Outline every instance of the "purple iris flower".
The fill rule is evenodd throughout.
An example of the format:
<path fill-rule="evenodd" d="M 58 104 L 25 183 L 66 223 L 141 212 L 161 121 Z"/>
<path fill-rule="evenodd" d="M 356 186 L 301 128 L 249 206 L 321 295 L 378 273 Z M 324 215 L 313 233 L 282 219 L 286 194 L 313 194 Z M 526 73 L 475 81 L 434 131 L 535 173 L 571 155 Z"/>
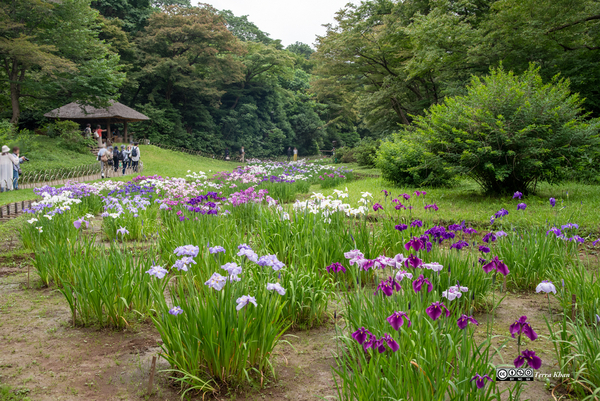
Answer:
<path fill-rule="evenodd" d="M 537 370 L 542 366 L 542 359 L 535 355 L 535 351 L 526 350 L 514 360 L 514 364 L 515 368 L 520 368 L 524 363 L 526 361 L 530 367 Z"/>
<path fill-rule="evenodd" d="M 172 315 L 176 316 L 182 313 L 183 313 L 183 311 L 180 307 L 176 306 L 171 309 L 170 309 L 168 313 Z"/>
<path fill-rule="evenodd" d="M 383 340 L 392 351 L 395 352 L 399 350 L 399 346 L 397 342 L 387 333 L 386 332 L 380 341 Z"/>
<path fill-rule="evenodd" d="M 423 261 L 415 255 L 411 254 L 412 255 L 409 255 L 407 259 L 405 259 L 404 263 L 406 267 L 409 267 L 409 265 L 414 268 L 417 268 L 423 265 Z"/>
<path fill-rule="evenodd" d="M 345 273 L 346 271 L 346 270 L 342 264 L 336 262 L 326 267 L 326 270 L 330 273 L 342 272 Z"/>
<path fill-rule="evenodd" d="M 431 210 L 437 211 L 439 210 L 438 206 L 435 204 L 431 204 L 429 205 L 425 205 L 424 208 L 426 210 L 433 209 Z"/>
<path fill-rule="evenodd" d="M 387 195 L 388 197 L 390 193 L 386 190 L 385 189 L 381 191 L 381 193 L 382 191 L 387 199 Z"/>
<path fill-rule="evenodd" d="M 368 335 L 372 335 L 366 328 L 362 327 L 350 335 L 361 345 L 366 341 Z"/>
<path fill-rule="evenodd" d="M 479 247 L 479 251 L 483 253 L 489 253 L 491 251 L 489 247 L 482 245 L 480 246 Z"/>
<path fill-rule="evenodd" d="M 399 231 L 403 231 L 407 229 L 409 227 L 405 224 L 399 224 L 395 226 L 395 229 Z"/>
<path fill-rule="evenodd" d="M 474 229 L 469 227 L 466 228 L 464 228 L 463 231 L 465 234 L 475 234 L 478 232 Z"/>
<path fill-rule="evenodd" d="M 154 265 L 147 271 L 145 272 L 149 274 L 149 275 L 157 277 L 158 279 L 162 279 L 168 272 L 168 271 L 160 266 L 156 265 Z"/>
<path fill-rule="evenodd" d="M 450 249 L 454 249 L 461 250 L 462 248 L 470 246 L 469 245 L 467 241 L 462 240 L 455 243 L 450 246 Z"/>
<path fill-rule="evenodd" d="M 383 292 L 385 296 L 390 296 L 392 295 L 394 290 L 399 291 L 400 291 L 401 287 L 399 283 L 395 281 L 392 277 L 388 277 L 388 279 L 382 281 L 378 286 L 374 294 L 376 295 L 379 291 Z"/>
<path fill-rule="evenodd" d="M 515 199 L 516 199 L 516 198 L 520 200 L 522 198 L 523 194 L 521 192 L 517 191 L 518 192 L 515 192 L 512 198 Z"/>
<path fill-rule="evenodd" d="M 390 316 L 386 319 L 395 330 L 398 331 L 400 327 L 404 324 L 404 319 L 408 320 L 407 321 L 407 327 L 411 327 L 412 323 L 410 319 L 408 318 L 408 314 L 402 311 L 396 311 Z"/>
<path fill-rule="evenodd" d="M 121 234 L 123 237 L 125 234 L 129 234 L 129 232 L 125 227 L 121 227 L 117 230 L 117 234 Z"/>
<path fill-rule="evenodd" d="M 82 223 L 85 223 L 87 228 L 89 227 L 89 223 L 90 222 L 86 221 L 83 217 L 73 222 L 74 226 L 76 229 L 80 229 L 82 225 Z"/>
<path fill-rule="evenodd" d="M 477 373 L 470 381 L 476 380 L 476 385 L 478 389 L 482 389 L 485 385 L 486 384 L 485 381 L 486 379 L 491 382 L 492 382 L 492 380 L 487 374 L 482 376 L 481 375 Z"/>
<path fill-rule="evenodd" d="M 430 306 L 426 308 L 426 312 L 430 318 L 434 321 L 438 319 L 442 314 L 442 313 L 445 309 L 446 313 L 446 317 L 450 316 L 450 312 L 442 302 L 433 302 Z"/>
<path fill-rule="evenodd" d="M 496 241 L 496 235 L 492 232 L 490 232 L 485 235 L 482 240 L 487 243 Z"/>
<path fill-rule="evenodd" d="M 483 265 L 487 263 L 487 260 L 484 258 L 480 257 L 478 260 L 479 263 Z"/>
<path fill-rule="evenodd" d="M 410 195 L 409 195 L 406 193 L 405 193 L 401 195 L 405 200 L 409 200 L 410 199 Z"/>
<path fill-rule="evenodd" d="M 491 261 L 482 267 L 485 273 L 489 273 L 493 270 L 495 270 L 499 273 L 503 274 L 505 276 L 509 274 L 509 271 L 507 265 L 502 261 L 504 260 L 499 260 L 498 256 L 495 256 Z"/>
<path fill-rule="evenodd" d="M 373 210 L 376 211 L 381 209 L 382 210 L 383 210 L 383 206 L 381 204 L 377 203 L 376 202 L 373 206 Z"/>
<path fill-rule="evenodd" d="M 579 228 L 578 224 L 574 223 L 569 223 L 560 227 L 563 229 L 563 230 L 573 228 L 577 229 Z"/>
<path fill-rule="evenodd" d="M 556 199 L 554 198 L 549 198 L 549 202 L 551 206 L 551 207 L 555 207 L 556 203 Z"/>
<path fill-rule="evenodd" d="M 453 231 L 462 231 L 464 226 L 456 224 L 452 224 L 448 226 L 448 230 Z"/>
<path fill-rule="evenodd" d="M 245 295 L 240 297 L 236 300 L 237 305 L 236 308 L 237 312 L 250 303 L 254 304 L 255 308 L 257 305 L 256 298 L 252 296 L 249 295 Z"/>
<path fill-rule="evenodd" d="M 471 316 L 468 316 L 464 314 L 462 314 L 457 321 L 457 325 L 461 330 L 466 328 L 467 327 L 469 322 L 478 326 L 478 321 Z"/>
<path fill-rule="evenodd" d="M 422 288 L 423 284 L 427 284 L 428 289 L 428 293 L 432 291 L 433 287 L 432 285 L 427 278 L 424 277 L 424 275 L 420 275 L 417 279 L 413 281 L 412 286 L 414 291 L 416 292 L 420 292 Z"/>
<path fill-rule="evenodd" d="M 224 253 L 226 252 L 224 248 L 221 246 L 217 246 L 213 247 L 210 247 L 209 249 L 209 253 L 214 254 L 221 252 Z"/>
<path fill-rule="evenodd" d="M 509 214 L 509 213 L 506 209 L 502 208 L 502 209 L 495 213 L 494 215 L 496 218 L 500 218 Z"/>
<path fill-rule="evenodd" d="M 525 203 L 519 203 L 517 206 L 517 210 L 525 210 L 527 206 Z"/>
<path fill-rule="evenodd" d="M 415 221 L 411 222 L 410 226 L 413 227 L 422 227 L 423 224 L 421 220 L 413 220 Z"/>
<path fill-rule="evenodd" d="M 519 335 L 522 333 L 524 334 L 532 341 L 536 340 L 538 337 L 537 333 L 532 329 L 529 323 L 526 316 L 522 316 L 514 322 L 510 327 L 509 330 L 513 338 L 515 338 L 515 335 Z"/>
<path fill-rule="evenodd" d="M 547 231 L 546 235 L 550 235 L 548 234 L 553 233 L 558 237 L 561 237 L 562 233 L 561 230 L 556 227 L 552 227 L 551 229 Z"/>
<path fill-rule="evenodd" d="M 421 239 L 417 237 L 413 237 L 409 242 L 405 244 L 405 249 L 408 251 L 412 247 L 416 251 L 418 251 L 425 248 L 425 245 Z"/>
<path fill-rule="evenodd" d="M 198 246 L 188 245 L 184 245 L 186 246 L 181 246 L 176 248 L 174 252 L 177 256 L 186 256 L 195 257 L 198 255 L 199 251 L 199 247 Z"/>
<path fill-rule="evenodd" d="M 596 246 L 596 244 L 600 242 L 600 239 L 593 241 L 592 245 L 595 246 Z"/>

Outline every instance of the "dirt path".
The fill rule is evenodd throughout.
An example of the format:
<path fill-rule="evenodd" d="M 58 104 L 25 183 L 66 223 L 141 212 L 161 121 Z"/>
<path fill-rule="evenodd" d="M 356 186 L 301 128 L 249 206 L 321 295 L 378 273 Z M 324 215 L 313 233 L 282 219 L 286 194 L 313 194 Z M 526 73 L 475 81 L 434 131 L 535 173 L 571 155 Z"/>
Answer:
<path fill-rule="evenodd" d="M 72 328 L 70 311 L 61 293 L 48 289 L 27 289 L 26 266 L 8 268 L 0 278 L 0 383 L 9 385 L 34 400 L 179 400 L 180 396 L 168 379 L 166 373 L 158 373 L 155 382 L 155 393 L 150 397 L 146 396 L 151 358 L 159 352 L 160 338 L 151 323 L 139 323 L 131 330 L 120 332 L 90 328 Z M 274 362 L 278 380 L 266 383 L 265 389 L 240 389 L 234 394 L 219 396 L 218 400 L 319 400 L 335 394 L 330 367 L 333 362 L 334 338 L 334 326 L 330 324 L 314 330 L 287 334 L 283 343 L 276 348 Z M 157 371 L 170 368 L 164 360 L 158 359 Z M 32 272 L 32 285 L 38 284 Z"/>

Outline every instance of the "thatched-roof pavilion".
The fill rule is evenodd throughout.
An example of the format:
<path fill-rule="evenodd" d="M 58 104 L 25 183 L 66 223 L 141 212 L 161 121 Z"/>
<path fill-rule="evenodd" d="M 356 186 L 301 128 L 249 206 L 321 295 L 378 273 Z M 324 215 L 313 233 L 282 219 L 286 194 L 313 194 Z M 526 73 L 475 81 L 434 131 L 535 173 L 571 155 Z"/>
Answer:
<path fill-rule="evenodd" d="M 107 126 L 107 138 L 112 139 L 112 133 L 110 127 L 110 123 L 124 123 L 124 139 L 127 143 L 128 127 L 128 122 L 145 121 L 150 119 L 146 116 L 118 102 L 111 100 L 110 105 L 106 108 L 98 108 L 88 105 L 83 105 L 77 102 L 73 102 L 44 114 L 44 117 L 71 120 L 75 120 L 80 122 L 89 121 L 96 121 L 100 120 L 105 122 Z"/>

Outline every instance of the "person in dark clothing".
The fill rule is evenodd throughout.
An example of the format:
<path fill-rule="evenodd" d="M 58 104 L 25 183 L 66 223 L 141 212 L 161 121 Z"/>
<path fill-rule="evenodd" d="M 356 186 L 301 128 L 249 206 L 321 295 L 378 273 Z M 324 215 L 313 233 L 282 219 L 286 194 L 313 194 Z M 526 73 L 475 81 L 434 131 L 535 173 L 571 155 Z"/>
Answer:
<path fill-rule="evenodd" d="M 292 154 L 292 150 L 291 147 L 288 147 L 287 150 L 287 162 L 290 162 Z"/>
<path fill-rule="evenodd" d="M 230 152 L 228 148 L 226 148 L 225 151 L 225 160 L 230 160 Z"/>
<path fill-rule="evenodd" d="M 119 167 L 119 161 L 122 160 L 123 156 L 121 152 L 119 150 L 118 146 L 115 145 L 113 151 L 113 163 L 114 171 L 117 172 Z"/>

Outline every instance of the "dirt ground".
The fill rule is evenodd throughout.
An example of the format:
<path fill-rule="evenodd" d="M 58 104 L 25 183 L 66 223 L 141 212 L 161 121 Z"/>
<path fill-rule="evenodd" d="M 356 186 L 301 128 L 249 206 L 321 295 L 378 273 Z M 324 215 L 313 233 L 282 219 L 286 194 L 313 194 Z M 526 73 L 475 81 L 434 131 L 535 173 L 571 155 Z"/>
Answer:
<path fill-rule="evenodd" d="M 136 323 L 133 328 L 120 332 L 90 328 L 72 327 L 70 310 L 62 295 L 56 290 L 40 287 L 39 280 L 31 268 L 30 284 L 32 288 L 27 287 L 27 271 L 28 255 L 0 257 L 0 384 L 11 386 L 17 393 L 34 400 L 178 400 L 182 397 L 164 370 L 170 367 L 163 359 L 158 359 L 152 395 L 147 394 L 152 357 L 160 353 L 160 337 L 151 323 Z M 254 388 L 235 389 L 232 393 L 219 395 L 216 400 L 269 400 L 295 400 L 300 401 L 337 399 L 331 369 L 334 363 L 335 341 L 335 328 L 331 321 L 321 327 L 313 330 L 289 332 L 275 350 L 273 361 L 277 377 L 267 381 L 262 389 Z M 489 319 L 493 333 L 504 337 L 495 341 L 497 347 L 507 339 L 509 325 L 522 315 L 527 315 L 540 338 L 521 347 L 532 349 L 544 360 L 540 373 L 552 373 L 557 370 L 552 346 L 543 336 L 548 334 L 544 318 L 549 317 L 547 300 L 544 296 L 535 294 L 524 295 L 508 293 L 492 320 L 489 314 L 476 316 L 480 323 L 477 336 L 485 336 L 485 328 Z M 557 393 L 552 395 L 542 378 L 527 384 L 522 398 L 536 401 L 568 399 Z M 510 339 L 494 362 L 510 364 L 516 356 L 516 340 Z M 509 400 L 505 393 L 503 399 Z"/>

